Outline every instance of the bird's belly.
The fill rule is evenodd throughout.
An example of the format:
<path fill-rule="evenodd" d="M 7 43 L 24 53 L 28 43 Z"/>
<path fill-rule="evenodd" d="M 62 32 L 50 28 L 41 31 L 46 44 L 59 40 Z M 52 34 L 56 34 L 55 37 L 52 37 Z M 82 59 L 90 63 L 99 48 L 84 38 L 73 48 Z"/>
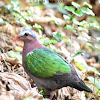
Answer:
<path fill-rule="evenodd" d="M 55 86 L 53 85 L 57 83 L 52 80 L 45 78 L 40 78 L 33 75 L 29 72 L 28 71 L 27 69 L 25 70 L 26 72 L 32 80 L 33 80 L 37 87 L 38 86 L 40 88 L 46 88 L 50 89 L 48 88 L 52 89 L 52 88 Z"/>
<path fill-rule="evenodd" d="M 57 86 L 56 81 L 52 80 L 45 78 L 47 79 L 40 78 L 33 76 L 31 78 L 34 82 L 36 85 L 37 86 L 40 88 L 46 89 L 47 91 L 47 89 L 52 91 L 57 89 Z"/>
<path fill-rule="evenodd" d="M 34 82 L 38 88 L 43 88 L 45 90 L 53 91 L 57 89 L 61 88 L 61 86 L 60 88 L 56 81 L 51 79 L 45 78 L 41 78 L 37 77 L 26 71 L 27 73 Z"/>

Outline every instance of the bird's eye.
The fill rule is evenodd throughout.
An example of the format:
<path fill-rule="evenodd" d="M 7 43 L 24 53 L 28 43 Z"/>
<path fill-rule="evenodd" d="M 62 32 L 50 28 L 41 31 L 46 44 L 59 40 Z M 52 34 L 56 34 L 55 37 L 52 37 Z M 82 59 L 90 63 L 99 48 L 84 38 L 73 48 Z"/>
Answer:
<path fill-rule="evenodd" d="M 26 36 L 27 36 L 30 34 L 28 33 L 23 34 Z"/>

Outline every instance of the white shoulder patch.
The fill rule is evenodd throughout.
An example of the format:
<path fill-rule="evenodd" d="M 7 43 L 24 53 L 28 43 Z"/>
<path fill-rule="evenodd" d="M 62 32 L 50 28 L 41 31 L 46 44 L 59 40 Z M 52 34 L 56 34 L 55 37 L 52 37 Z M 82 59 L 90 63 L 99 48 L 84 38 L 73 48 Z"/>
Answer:
<path fill-rule="evenodd" d="M 29 56 L 27 55 L 31 54 L 35 52 L 31 51 L 25 56 Z"/>

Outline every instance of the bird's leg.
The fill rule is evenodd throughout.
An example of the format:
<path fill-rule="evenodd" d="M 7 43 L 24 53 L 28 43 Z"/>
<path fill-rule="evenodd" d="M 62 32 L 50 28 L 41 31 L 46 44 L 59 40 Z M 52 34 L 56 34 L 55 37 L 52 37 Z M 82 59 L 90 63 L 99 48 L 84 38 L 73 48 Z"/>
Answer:
<path fill-rule="evenodd" d="M 52 100 L 53 97 L 55 92 L 53 90 L 51 93 L 50 91 L 50 95 L 49 99 Z"/>

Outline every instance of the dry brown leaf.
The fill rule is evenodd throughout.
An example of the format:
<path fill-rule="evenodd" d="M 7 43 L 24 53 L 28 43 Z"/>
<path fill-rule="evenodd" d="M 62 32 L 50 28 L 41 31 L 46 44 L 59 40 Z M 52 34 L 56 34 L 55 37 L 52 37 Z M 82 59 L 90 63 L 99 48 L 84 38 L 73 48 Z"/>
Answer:
<path fill-rule="evenodd" d="M 73 88 L 69 87 L 65 87 L 63 88 L 58 90 L 58 95 L 57 100 L 64 100 L 66 98 L 69 100 L 69 99 L 74 100 L 86 100 L 85 95 L 85 93 L 83 92 L 81 92 Z"/>
<path fill-rule="evenodd" d="M 4 26 L 0 26 L 0 32 L 3 32 L 8 34 L 13 37 L 16 37 L 19 33 L 20 31 L 24 29 L 24 27 L 19 27 L 15 28 L 17 27 L 13 25 L 9 25 L 9 28 L 8 25 L 2 25 Z"/>
<path fill-rule="evenodd" d="M 11 98 L 11 97 L 15 99 L 8 99 L 11 100 L 23 100 L 23 98 L 28 97 L 37 98 L 35 99 L 42 100 L 43 98 L 43 96 L 42 95 L 38 93 L 37 87 L 33 88 L 31 88 L 31 84 L 26 79 L 19 75 L 15 73 L 8 73 L 4 72 L 6 73 L 0 73 L 0 88 L 1 86 L 0 90 L 2 95 L 5 95 L 9 97 L 7 98 Z M 6 90 L 9 89 L 9 91 Z M 2 99 L 2 96 L 1 97 Z"/>
<path fill-rule="evenodd" d="M 74 94 L 72 97 L 72 100 L 86 100 L 85 95 L 85 93 L 83 92 L 78 91 L 75 93 Z"/>
<path fill-rule="evenodd" d="M 67 57 L 67 59 L 70 63 L 71 58 L 70 57 L 70 53 L 65 47 L 61 46 L 61 50 L 63 54 L 64 57 Z"/>

